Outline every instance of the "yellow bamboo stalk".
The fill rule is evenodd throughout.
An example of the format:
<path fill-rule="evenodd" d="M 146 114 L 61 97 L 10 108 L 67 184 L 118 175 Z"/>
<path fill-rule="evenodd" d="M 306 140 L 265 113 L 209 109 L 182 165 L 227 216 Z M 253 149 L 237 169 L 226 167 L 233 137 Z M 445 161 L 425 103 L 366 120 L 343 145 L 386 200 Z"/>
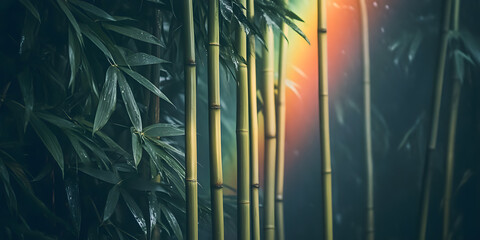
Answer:
<path fill-rule="evenodd" d="M 362 47 L 363 65 L 363 75 L 364 97 L 364 120 L 365 142 L 366 169 L 367 179 L 367 203 L 366 236 L 367 240 L 374 240 L 374 195 L 373 162 L 372 149 L 371 126 L 371 105 L 370 82 L 370 63 L 369 42 L 368 19 L 368 14 L 365 0 L 359 0 L 360 4 L 361 22 Z"/>
<path fill-rule="evenodd" d="M 214 240 L 220 240 L 224 239 L 224 226 L 223 203 L 223 183 L 222 166 L 221 143 L 221 118 L 219 68 L 219 0 L 209 0 L 209 11 L 208 26 L 209 34 L 208 63 L 208 87 L 209 109 L 209 116 L 210 166 L 210 170 L 212 219 L 212 232 Z"/>
<path fill-rule="evenodd" d="M 238 181 L 237 193 L 238 191 L 237 199 L 238 223 L 237 230 L 238 240 L 245 240 L 250 239 L 250 178 L 249 139 L 249 127 L 248 104 L 248 78 L 247 65 L 241 61 L 238 68 L 237 75 L 238 86 L 237 87 L 237 125 L 236 129 L 237 135 L 237 175 Z M 237 28 L 236 37 L 236 50 L 243 59 L 247 59 L 246 33 L 244 27 L 239 24 Z M 246 0 L 241 0 L 239 3 L 246 7 Z M 246 14 L 245 10 L 242 10 L 243 14 Z"/>
<path fill-rule="evenodd" d="M 255 240 L 260 240 L 260 223 L 259 200 L 259 174 L 258 151 L 258 131 L 257 108 L 257 98 L 256 73 L 255 36 L 252 34 L 248 36 L 248 53 L 247 57 L 249 88 L 249 110 L 250 126 L 249 130 L 250 136 L 250 168 L 251 190 L 251 205 L 252 239 Z M 247 17 L 250 22 L 254 24 L 254 0 L 248 0 L 247 11 Z"/>
<path fill-rule="evenodd" d="M 285 89 L 287 61 L 287 55 L 288 41 L 280 34 L 279 74 L 278 83 L 278 88 L 276 102 L 276 129 L 277 133 L 276 152 L 276 204 L 275 208 L 276 214 L 275 213 L 276 223 L 276 240 L 285 240 L 284 228 L 283 209 L 284 174 L 285 146 L 285 126 L 286 122 Z M 284 21 L 282 24 L 282 31 L 286 37 L 288 33 L 288 26 Z M 284 0 L 285 7 L 288 5 L 288 0 Z"/>
<path fill-rule="evenodd" d="M 186 173 L 186 187 L 187 203 L 186 207 L 187 217 L 187 240 L 194 240 L 198 239 L 198 208 L 197 155 L 197 142 L 196 111 L 196 65 L 195 58 L 193 12 L 192 0 L 183 0 L 183 11 L 184 25 L 183 29 L 184 33 L 185 55 L 185 111 L 186 139 L 185 137 Z"/>
<path fill-rule="evenodd" d="M 441 43 L 439 49 L 439 57 L 437 63 L 437 69 L 435 85 L 432 104 L 433 106 L 431 120 L 431 125 L 429 142 L 425 160 L 424 162 L 421 187 L 421 195 L 420 222 L 418 240 L 425 240 L 426 232 L 428 224 L 428 215 L 432 173 L 431 172 L 430 167 L 432 160 L 432 155 L 436 148 L 439 121 L 444 77 L 446 59 L 448 44 L 452 4 L 452 0 L 446 0 L 444 8 L 444 14 Z"/>
<path fill-rule="evenodd" d="M 324 240 L 333 240 L 332 200 L 331 171 L 330 144 L 329 121 L 328 96 L 328 85 L 327 62 L 327 26 L 326 22 L 327 18 L 326 11 L 326 0 L 318 0 L 318 50 L 319 82 L 319 97 L 320 141 L 320 146 L 322 165 L 322 173 L 323 181 L 322 194 L 324 219 L 323 224 Z"/>
<path fill-rule="evenodd" d="M 264 118 L 265 140 L 264 178 L 265 180 L 264 208 L 264 234 L 265 240 L 275 240 L 275 214 L 274 210 L 275 202 L 275 158 L 276 136 L 275 109 L 274 82 L 274 39 L 272 27 L 265 23 L 264 38 L 266 47 L 263 50 L 263 63 L 264 85 L 263 89 L 264 105 Z"/>
<path fill-rule="evenodd" d="M 453 181 L 454 169 L 454 159 L 455 141 L 456 129 L 461 90 L 462 85 L 461 80 L 457 78 L 457 69 L 454 67 L 453 75 L 455 76 L 453 80 L 452 97 L 450 109 L 449 129 L 448 134 L 447 152 L 445 185 L 444 200 L 443 225 L 443 230 L 442 239 L 445 240 L 451 239 L 449 237 L 449 232 L 450 208 L 451 202 Z M 455 0 L 454 2 L 452 31 L 457 32 L 459 28 L 459 20 L 460 0 Z"/>

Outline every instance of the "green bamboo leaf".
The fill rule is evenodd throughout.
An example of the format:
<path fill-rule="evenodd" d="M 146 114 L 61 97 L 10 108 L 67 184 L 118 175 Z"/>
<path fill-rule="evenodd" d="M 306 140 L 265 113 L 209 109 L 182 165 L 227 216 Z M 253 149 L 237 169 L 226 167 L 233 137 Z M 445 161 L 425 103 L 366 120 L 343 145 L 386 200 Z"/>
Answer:
<path fill-rule="evenodd" d="M 177 239 L 182 240 L 183 238 L 182 232 L 178 222 L 174 214 L 169 209 L 165 207 L 161 207 L 161 209 L 165 216 Z"/>
<path fill-rule="evenodd" d="M 130 69 L 123 67 L 119 67 L 120 69 L 126 73 L 135 80 L 153 93 L 162 99 L 174 106 L 172 102 L 154 85 L 147 79 L 140 74 Z"/>
<path fill-rule="evenodd" d="M 77 21 L 69 9 L 65 1 L 63 0 L 58 0 L 56 1 L 60 8 L 64 13 L 74 29 L 75 29 L 77 37 L 81 45 L 83 45 L 83 41 L 81 31 Z"/>
<path fill-rule="evenodd" d="M 104 53 L 104 55 L 114 62 L 114 60 L 111 52 L 110 51 L 100 39 L 95 32 L 92 31 L 89 27 L 85 25 L 81 25 L 81 29 L 83 34 L 98 48 Z"/>
<path fill-rule="evenodd" d="M 116 21 L 116 19 L 109 14 L 103 10 L 97 7 L 96 6 L 84 1 L 73 0 L 69 0 L 69 2 L 79 7 L 85 11 L 98 17 L 108 20 L 112 21 Z"/>
<path fill-rule="evenodd" d="M 76 74 L 80 65 L 81 59 L 81 50 L 80 46 L 71 29 L 70 27 L 68 30 L 68 43 L 69 61 L 71 72 L 69 84 L 68 87 L 74 87 L 75 79 Z"/>
<path fill-rule="evenodd" d="M 114 185 L 109 191 L 106 202 L 104 210 L 103 219 L 103 221 L 105 221 L 109 219 L 113 213 L 117 205 L 119 199 L 120 193 L 120 191 L 118 185 Z"/>
<path fill-rule="evenodd" d="M 68 205 L 73 222 L 73 224 L 78 235 L 81 225 L 81 211 L 80 196 L 77 176 L 74 172 L 74 174 L 66 174 L 65 181 L 65 189 Z"/>
<path fill-rule="evenodd" d="M 106 124 L 109 119 L 115 108 L 116 100 L 117 83 L 119 76 L 121 73 L 116 67 L 110 66 L 107 71 L 106 76 L 105 83 L 102 90 L 97 110 L 95 116 L 93 131 L 93 134 L 100 129 Z"/>
<path fill-rule="evenodd" d="M 54 115 L 49 113 L 40 112 L 36 112 L 36 116 L 58 127 L 62 129 L 66 129 L 70 130 L 79 129 L 79 127 L 74 123 L 68 120 Z"/>
<path fill-rule="evenodd" d="M 130 26 L 119 26 L 106 23 L 101 24 L 104 28 L 109 30 L 123 35 L 137 40 L 165 47 L 163 43 L 157 38 L 151 34 L 147 32 L 137 28 Z"/>
<path fill-rule="evenodd" d="M 146 135 L 153 137 L 163 137 L 176 136 L 180 136 L 185 134 L 185 130 L 178 128 L 178 126 L 171 124 L 162 123 L 158 123 L 145 127 L 143 131 Z"/>
<path fill-rule="evenodd" d="M 126 59 L 126 61 L 129 66 L 139 66 L 156 64 L 169 63 L 171 63 L 170 62 L 149 54 L 138 52 L 140 53 L 136 53 L 129 55 Z"/>
<path fill-rule="evenodd" d="M 141 210 L 137 203 L 134 200 L 129 193 L 123 190 L 121 190 L 121 192 L 122 196 L 130 211 L 133 215 L 136 221 L 142 230 L 145 235 L 147 235 L 147 227 L 145 219 Z"/>
<path fill-rule="evenodd" d="M 116 175 L 112 172 L 97 169 L 91 168 L 81 167 L 77 169 L 90 176 L 100 180 L 104 181 L 108 183 L 114 184 L 118 184 L 119 183 L 121 179 Z"/>
<path fill-rule="evenodd" d="M 148 180 L 146 180 L 140 177 L 133 177 L 135 178 L 130 178 L 123 181 L 122 183 L 122 187 L 123 187 L 139 191 L 144 191 L 159 192 L 164 193 L 169 195 L 169 193 L 165 187 L 161 184 Z"/>
<path fill-rule="evenodd" d="M 86 151 L 80 143 L 74 134 L 68 131 L 65 131 L 66 136 L 67 136 L 71 143 L 75 151 L 79 157 L 81 161 L 81 162 L 85 162 L 89 161 L 89 157 Z"/>
<path fill-rule="evenodd" d="M 460 50 L 456 49 L 453 53 L 455 71 L 456 78 L 461 82 L 463 83 L 465 75 L 465 60 L 472 62 L 472 60 L 462 52 Z"/>
<path fill-rule="evenodd" d="M 24 72 L 20 73 L 18 77 L 19 81 L 19 83 L 23 98 L 25 106 L 24 132 L 25 132 L 33 110 L 34 103 L 34 99 L 33 82 L 32 77 L 29 71 Z"/>
<path fill-rule="evenodd" d="M 133 125 L 137 132 L 141 132 L 142 130 L 142 122 L 140 113 L 136 102 L 133 95 L 132 91 L 125 78 L 123 74 L 119 71 L 118 76 L 118 78 L 120 90 L 122 97 L 124 103 L 127 111 L 127 113 Z"/>
<path fill-rule="evenodd" d="M 32 115 L 30 122 L 34 130 L 37 134 L 47 149 L 51 154 L 57 163 L 61 170 L 63 177 L 64 171 L 64 163 L 63 152 L 57 138 L 51 130 L 47 126 L 43 121 L 39 119 L 34 115 Z"/>
<path fill-rule="evenodd" d="M 28 10 L 38 21 L 39 22 L 41 22 L 40 15 L 38 11 L 34 5 L 29 1 L 31 0 L 20 0 L 20 4 L 21 2 Z"/>
<path fill-rule="evenodd" d="M 480 65 L 480 48 L 479 39 L 469 32 L 465 31 L 461 31 L 461 36 L 465 44 L 466 49 L 467 47 L 467 52 L 474 58 L 478 65 L 479 63 Z"/>
<path fill-rule="evenodd" d="M 154 192 L 150 192 L 151 193 L 148 193 L 149 212 L 150 218 L 150 237 L 152 234 L 152 232 L 155 227 L 157 220 L 161 215 L 160 211 L 156 194 Z"/>
<path fill-rule="evenodd" d="M 143 152 L 142 148 L 142 144 L 140 136 L 132 131 L 132 145 L 133 155 L 134 157 L 135 167 L 137 167 L 141 160 L 142 156 L 142 152 Z"/>
<path fill-rule="evenodd" d="M 421 31 L 417 31 L 414 38 L 413 39 L 409 49 L 408 58 L 410 62 L 414 59 L 418 50 L 420 44 L 423 38 L 423 35 Z"/>
<path fill-rule="evenodd" d="M 166 142 L 164 142 L 160 140 L 155 138 L 149 138 L 151 137 L 147 138 L 152 141 L 154 143 L 160 147 L 173 153 L 175 153 L 183 157 L 185 156 L 184 152 L 172 146 Z"/>

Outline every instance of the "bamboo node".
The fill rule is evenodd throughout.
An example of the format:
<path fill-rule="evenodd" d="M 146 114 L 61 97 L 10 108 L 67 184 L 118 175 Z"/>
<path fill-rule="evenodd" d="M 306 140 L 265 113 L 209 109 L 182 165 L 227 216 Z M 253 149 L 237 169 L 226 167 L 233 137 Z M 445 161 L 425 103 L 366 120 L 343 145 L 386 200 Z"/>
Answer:
<path fill-rule="evenodd" d="M 221 108 L 220 104 L 211 104 L 210 107 L 210 109 L 220 109 Z"/>
<path fill-rule="evenodd" d="M 325 28 L 318 28 L 318 33 L 323 33 L 323 34 L 327 33 L 327 29 Z"/>
<path fill-rule="evenodd" d="M 218 184 L 214 184 L 210 185 L 213 187 L 211 188 L 218 189 L 222 189 L 223 188 L 223 184 L 221 183 L 216 183 Z"/>
<path fill-rule="evenodd" d="M 250 201 L 246 200 L 240 200 L 239 199 L 238 204 L 250 204 Z"/>
<path fill-rule="evenodd" d="M 237 129 L 236 132 L 239 133 L 248 133 L 249 132 L 248 129 Z"/>
<path fill-rule="evenodd" d="M 260 188 L 260 185 L 258 184 L 252 184 L 252 187 L 258 189 Z"/>
<path fill-rule="evenodd" d="M 266 134 L 265 137 L 267 139 L 275 139 L 276 137 L 276 135 L 274 134 Z"/>
<path fill-rule="evenodd" d="M 212 42 L 207 45 L 211 46 L 221 46 L 219 45 L 221 44 Z"/>
<path fill-rule="evenodd" d="M 197 180 L 195 179 L 185 179 L 186 182 L 192 182 L 197 183 Z"/>
<path fill-rule="evenodd" d="M 185 64 L 185 65 L 190 66 L 196 66 L 196 62 L 193 60 L 188 60 Z"/>
<path fill-rule="evenodd" d="M 279 202 L 283 202 L 283 195 L 277 195 L 276 197 L 276 201 Z"/>

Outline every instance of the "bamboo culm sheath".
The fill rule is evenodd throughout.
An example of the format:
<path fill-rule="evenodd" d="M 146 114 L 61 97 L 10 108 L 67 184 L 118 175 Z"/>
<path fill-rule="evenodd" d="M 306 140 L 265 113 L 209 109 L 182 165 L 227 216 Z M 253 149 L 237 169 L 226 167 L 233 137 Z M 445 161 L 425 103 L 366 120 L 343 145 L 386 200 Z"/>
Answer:
<path fill-rule="evenodd" d="M 237 234 L 239 240 L 245 240 L 250 239 L 250 170 L 249 147 L 249 128 L 248 105 L 248 78 L 247 65 L 244 63 L 240 63 L 238 68 L 237 75 L 238 84 L 237 89 L 237 119 L 236 123 L 237 147 L 237 175 L 238 181 L 237 194 L 237 215 L 238 219 Z M 237 51 L 242 58 L 247 59 L 247 54 L 246 33 L 244 27 L 238 24 L 236 35 L 236 47 Z M 239 3 L 246 7 L 246 0 L 241 0 Z M 246 14 L 245 9 L 242 14 Z"/>
<path fill-rule="evenodd" d="M 265 240 L 275 240 L 275 214 L 274 210 L 275 202 L 275 158 L 276 136 L 275 112 L 274 79 L 274 39 L 272 27 L 265 23 L 264 41 L 266 46 L 263 50 L 263 64 L 264 84 L 263 88 L 264 110 L 265 147 L 264 172 L 265 185 L 264 204 L 264 232 Z"/>
<path fill-rule="evenodd" d="M 326 13 L 326 0 L 318 0 L 318 55 L 319 77 L 319 102 L 320 136 L 320 146 L 322 166 L 322 175 L 323 185 L 321 189 L 322 193 L 324 220 L 323 225 L 324 240 L 333 240 L 333 230 L 332 207 L 332 188 L 330 146 L 329 119 L 328 98 L 328 85 L 327 62 L 327 26 L 326 22 L 327 18 Z"/>
<path fill-rule="evenodd" d="M 283 209 L 284 174 L 285 146 L 285 134 L 286 116 L 285 95 L 287 56 L 288 43 L 286 38 L 281 35 L 280 40 L 279 68 L 278 89 L 276 99 L 276 134 L 277 138 L 276 145 L 276 185 L 275 183 L 276 191 L 275 213 L 276 223 L 276 240 L 284 240 L 285 238 L 284 228 Z M 282 31 L 287 37 L 288 31 L 288 26 L 284 21 L 282 24 Z M 288 5 L 288 0 L 284 0 L 284 4 Z"/>
<path fill-rule="evenodd" d="M 442 31 L 441 43 L 440 43 L 435 84 L 432 105 L 432 113 L 430 125 L 430 136 L 423 168 L 421 187 L 420 209 L 419 214 L 420 222 L 418 234 L 418 240 L 425 240 L 428 223 L 428 218 L 429 202 L 432 174 L 430 168 L 433 152 L 435 151 L 437 139 L 441 104 L 445 67 L 449 36 L 448 32 L 450 28 L 451 10 L 452 0 L 445 1 Z"/>
<path fill-rule="evenodd" d="M 198 204 L 197 161 L 197 139 L 196 116 L 196 68 L 195 59 L 194 36 L 193 11 L 192 0 L 183 0 L 183 12 L 184 24 L 183 29 L 184 33 L 185 61 L 185 124 L 186 126 L 185 137 L 186 177 L 186 189 L 187 203 L 186 207 L 187 219 L 187 240 L 194 240 L 198 239 Z"/>
<path fill-rule="evenodd" d="M 248 88 L 249 100 L 249 114 L 250 152 L 250 168 L 251 190 L 251 212 L 252 240 L 260 240 L 260 223 L 259 200 L 259 174 L 258 151 L 258 131 L 257 108 L 257 89 L 256 82 L 255 36 L 252 34 L 248 36 L 248 48 L 247 57 L 249 89 Z M 247 11 L 247 18 L 252 24 L 254 21 L 254 0 L 248 0 Z"/>
<path fill-rule="evenodd" d="M 210 172 L 212 220 L 212 232 L 214 240 L 220 240 L 224 239 L 224 225 L 223 202 L 223 183 L 222 166 L 221 143 L 221 122 L 220 91 L 219 68 L 219 0 L 209 0 L 209 13 L 208 24 L 209 34 L 208 63 L 208 88 L 209 110 L 209 122 Z"/>

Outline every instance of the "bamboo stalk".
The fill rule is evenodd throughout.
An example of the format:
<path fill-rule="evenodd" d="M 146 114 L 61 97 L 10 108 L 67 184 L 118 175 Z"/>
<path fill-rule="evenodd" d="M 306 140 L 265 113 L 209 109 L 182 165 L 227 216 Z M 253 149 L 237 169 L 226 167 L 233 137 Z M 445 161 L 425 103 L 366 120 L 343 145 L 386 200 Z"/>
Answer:
<path fill-rule="evenodd" d="M 249 110 L 250 126 L 249 130 L 250 136 L 250 168 L 251 190 L 251 210 L 252 236 L 253 240 L 260 240 L 260 223 L 259 200 L 259 173 L 258 150 L 258 136 L 257 103 L 256 71 L 255 40 L 255 35 L 251 34 L 248 37 L 248 53 L 247 57 L 249 88 Z M 254 24 L 254 0 L 248 0 L 247 11 L 247 17 L 250 22 Z"/>
<path fill-rule="evenodd" d="M 237 124 L 236 128 L 237 140 L 237 167 L 238 189 L 237 201 L 238 221 L 237 234 L 239 240 L 245 240 L 250 239 L 250 178 L 249 139 L 249 127 L 248 104 L 248 79 L 247 64 L 240 62 L 237 73 L 237 79 L 238 83 L 237 90 Z M 238 53 L 243 59 L 247 59 L 246 33 L 244 27 L 239 24 L 237 28 L 236 37 L 237 38 L 236 47 Z M 241 0 L 239 3 L 246 7 L 246 0 Z M 246 14 L 245 10 L 242 10 L 243 14 Z"/>
<path fill-rule="evenodd" d="M 275 214 L 274 210 L 275 202 L 275 158 L 276 136 L 275 110 L 274 81 L 274 39 L 272 27 L 265 23 L 264 38 L 266 48 L 263 49 L 263 64 L 264 84 L 263 88 L 264 108 L 265 147 L 264 172 L 265 185 L 264 204 L 264 234 L 265 240 L 274 240 L 275 236 Z"/>
<path fill-rule="evenodd" d="M 455 142 L 456 128 L 458 116 L 458 111 L 460 99 L 461 89 L 462 84 L 460 79 L 458 79 L 457 73 L 458 69 L 454 67 L 453 75 L 454 75 L 453 81 L 452 96 L 450 112 L 449 128 L 447 148 L 446 171 L 445 183 L 444 202 L 443 225 L 443 235 L 442 233 L 443 240 L 449 240 L 449 231 L 450 209 L 452 193 L 453 178 L 454 172 L 454 158 Z M 452 32 L 458 32 L 459 26 L 459 20 L 460 0 L 455 0 L 454 2 Z"/>
<path fill-rule="evenodd" d="M 435 85 L 432 104 L 433 104 L 431 122 L 430 137 L 423 168 L 421 187 L 420 218 L 420 226 L 418 240 L 425 240 L 426 232 L 428 224 L 428 215 L 432 173 L 430 167 L 432 160 L 432 155 L 436 148 L 440 112 L 442 96 L 443 84 L 446 59 L 448 44 L 451 14 L 452 0 L 446 0 L 444 8 L 444 16 L 442 30 L 442 36 L 439 51 L 439 56 L 437 64 L 437 69 Z"/>
<path fill-rule="evenodd" d="M 276 129 L 277 133 L 276 152 L 276 201 L 275 205 L 276 212 L 275 216 L 276 220 L 276 239 L 281 240 L 285 240 L 284 230 L 283 207 L 284 176 L 285 145 L 285 131 L 286 117 L 285 94 L 287 58 L 287 53 L 288 43 L 286 38 L 280 35 L 279 73 L 277 97 L 276 100 Z M 288 33 L 288 26 L 284 21 L 282 24 L 282 30 L 286 37 Z M 285 7 L 288 5 L 288 0 L 284 0 Z"/>
<path fill-rule="evenodd" d="M 208 22 L 209 36 L 208 63 L 208 77 L 209 113 L 210 165 L 210 169 L 211 195 L 212 201 L 211 205 L 212 209 L 212 232 L 214 240 L 220 240 L 224 239 L 224 226 L 223 203 L 223 183 L 222 166 L 221 143 L 221 117 L 219 69 L 219 0 L 209 0 L 209 18 Z"/>
<path fill-rule="evenodd" d="M 187 240 L 194 240 L 198 239 L 198 209 L 197 156 L 197 143 L 196 112 L 196 70 L 194 40 L 193 9 L 192 0 L 184 0 L 183 5 L 184 25 L 183 29 L 184 33 L 185 55 L 185 80 L 186 84 L 185 95 L 185 113 L 186 137 L 185 141 L 186 163 L 186 186 L 187 204 L 186 208 L 187 216 Z"/>
<path fill-rule="evenodd" d="M 327 26 L 326 22 L 327 18 L 326 13 L 326 0 L 318 0 L 318 50 L 319 82 L 319 97 L 320 141 L 320 146 L 322 165 L 322 173 L 323 181 L 322 194 L 324 218 L 323 224 L 324 240 L 333 240 L 332 200 L 331 171 L 330 144 L 329 121 L 328 96 L 328 85 L 327 62 Z"/>
<path fill-rule="evenodd" d="M 366 169 L 367 179 L 367 199 L 366 240 L 374 240 L 374 188 L 373 165 L 372 147 L 371 128 L 371 105 L 370 82 L 370 61 L 369 42 L 368 19 L 368 14 L 365 0 L 359 0 L 360 4 L 361 22 L 362 47 L 363 65 L 363 75 L 364 97 L 364 120 L 365 142 Z"/>

